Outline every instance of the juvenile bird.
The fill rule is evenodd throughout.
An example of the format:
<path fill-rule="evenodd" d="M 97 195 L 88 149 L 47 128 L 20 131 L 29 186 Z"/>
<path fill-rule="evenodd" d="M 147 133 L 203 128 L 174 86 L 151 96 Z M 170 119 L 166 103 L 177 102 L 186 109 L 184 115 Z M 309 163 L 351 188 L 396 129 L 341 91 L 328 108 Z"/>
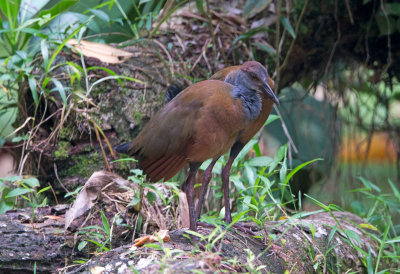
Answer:
<path fill-rule="evenodd" d="M 225 82 L 218 80 L 207 80 L 191 85 L 176 96 L 167 104 L 150 120 L 132 143 L 124 144 L 115 150 L 120 151 L 126 151 L 138 160 L 139 166 L 144 172 L 150 181 L 168 180 L 178 172 L 182 167 L 188 163 L 190 168 L 188 177 L 183 185 L 188 200 L 190 219 L 190 230 L 198 230 L 196 221 L 200 213 L 201 203 L 204 196 L 204 190 L 211 178 L 211 170 L 218 158 L 231 148 L 230 158 L 222 173 L 222 178 L 225 202 L 226 222 L 231 223 L 231 218 L 229 200 L 229 171 L 234 159 L 243 147 L 263 125 L 271 110 L 273 103 L 280 104 L 271 87 L 272 82 L 269 77 L 266 69 L 259 63 L 253 61 L 234 68 L 227 68 L 214 75 L 214 79 L 220 79 L 225 78 Z M 201 163 L 210 158 L 214 159 L 204 174 L 202 186 L 203 190 L 196 213 L 194 209 L 194 190 L 195 176 Z"/>

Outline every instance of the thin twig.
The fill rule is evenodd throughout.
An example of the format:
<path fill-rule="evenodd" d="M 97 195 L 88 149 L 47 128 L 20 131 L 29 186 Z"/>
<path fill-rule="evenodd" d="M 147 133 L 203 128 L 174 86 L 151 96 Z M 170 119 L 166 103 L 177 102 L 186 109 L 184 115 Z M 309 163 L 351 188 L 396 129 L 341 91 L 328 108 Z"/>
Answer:
<path fill-rule="evenodd" d="M 214 67 L 218 66 L 217 65 L 217 61 L 216 46 L 216 41 L 214 33 L 214 29 L 213 27 L 210 7 L 209 0 L 206 0 L 207 15 L 207 19 L 210 33 L 213 45 L 212 46 L 213 55 L 214 63 Z M 211 72 L 212 74 L 212 71 Z"/>
<path fill-rule="evenodd" d="M 54 168 L 55 174 L 57 180 L 60 184 L 63 189 L 68 193 L 70 192 L 64 185 L 60 179 L 58 175 L 57 166 L 55 162 L 53 168 Z"/>
<path fill-rule="evenodd" d="M 281 124 L 285 134 L 288 139 L 289 143 L 292 147 L 295 153 L 297 154 L 298 152 L 298 150 L 293 141 L 289 133 L 285 123 L 283 119 L 281 114 L 280 113 L 278 108 L 274 104 L 274 108 L 277 113 L 278 114 L 281 121 Z"/>
<path fill-rule="evenodd" d="M 275 50 L 276 48 L 275 65 L 276 69 L 275 71 L 276 75 L 275 80 L 275 89 L 278 90 L 279 90 L 280 77 L 280 69 L 279 71 L 280 63 L 280 52 L 279 48 L 280 42 L 280 25 L 281 11 L 281 7 L 282 1 L 280 0 L 278 0 L 277 7 L 277 16 L 275 32 Z"/>
<path fill-rule="evenodd" d="M 337 26 L 337 38 L 334 44 L 328 60 L 326 67 L 325 66 L 324 76 L 326 76 L 329 70 L 330 65 L 332 61 L 334 54 L 339 43 L 341 38 L 340 23 L 338 17 L 338 5 L 337 0 L 335 1 L 334 14 L 334 18 L 336 22 Z"/>

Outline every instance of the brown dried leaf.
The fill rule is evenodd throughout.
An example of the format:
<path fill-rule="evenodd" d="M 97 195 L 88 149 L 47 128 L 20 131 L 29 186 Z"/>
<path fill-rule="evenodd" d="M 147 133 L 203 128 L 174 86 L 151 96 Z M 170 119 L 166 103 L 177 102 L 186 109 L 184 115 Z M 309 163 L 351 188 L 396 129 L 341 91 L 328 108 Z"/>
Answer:
<path fill-rule="evenodd" d="M 119 64 L 124 62 L 133 56 L 133 53 L 118 49 L 111 46 L 99 43 L 82 40 L 79 41 L 75 39 L 70 39 L 67 43 L 73 46 L 76 50 L 84 55 L 83 56 L 96 58 L 105 63 L 114 64 Z"/>

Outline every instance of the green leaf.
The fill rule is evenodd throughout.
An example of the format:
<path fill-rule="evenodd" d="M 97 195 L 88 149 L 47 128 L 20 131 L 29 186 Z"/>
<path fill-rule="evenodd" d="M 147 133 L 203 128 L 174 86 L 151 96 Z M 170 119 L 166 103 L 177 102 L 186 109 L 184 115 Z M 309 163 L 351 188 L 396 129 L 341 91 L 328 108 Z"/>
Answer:
<path fill-rule="evenodd" d="M 319 161 L 324 159 L 320 158 L 316 158 L 318 159 L 314 159 L 307 162 L 303 163 L 292 170 L 287 176 L 285 182 L 286 183 L 290 180 L 292 176 L 298 172 L 299 170 L 308 165 L 314 162 Z"/>
<path fill-rule="evenodd" d="M 288 18 L 286 17 L 282 17 L 281 20 L 282 23 L 285 28 L 289 33 L 292 37 L 292 38 L 296 38 L 296 36 L 293 28 Z"/>
<path fill-rule="evenodd" d="M 373 267 L 373 261 L 371 251 L 369 248 L 367 259 L 367 273 L 370 274 L 374 274 Z"/>
<path fill-rule="evenodd" d="M 254 44 L 253 42 L 254 46 L 255 46 L 259 49 L 266 52 L 272 56 L 275 56 L 276 54 L 276 50 L 271 46 L 267 44 L 263 43 L 255 42 Z"/>
<path fill-rule="evenodd" d="M 155 205 L 154 204 L 157 199 L 157 197 L 155 193 L 151 191 L 148 191 L 148 192 L 146 196 L 147 199 L 151 205 Z"/>
<path fill-rule="evenodd" d="M 364 178 L 360 176 L 357 178 L 361 180 L 361 181 L 368 190 L 371 191 L 373 189 L 377 191 L 379 194 L 381 191 L 381 189 L 377 186 L 368 180 L 367 180 Z"/>
<path fill-rule="evenodd" d="M 392 189 L 394 195 L 400 202 L 400 194 L 399 190 L 395 185 L 389 177 L 388 181 Z"/>
<path fill-rule="evenodd" d="M 236 158 L 234 162 L 234 165 L 237 165 L 238 161 L 239 161 L 244 157 L 245 157 L 247 153 L 251 150 L 254 145 L 254 144 L 258 142 L 258 140 L 253 139 L 249 141 L 240 152 Z"/>
<path fill-rule="evenodd" d="M 386 244 L 399 243 L 400 243 L 400 236 L 396 236 L 398 237 L 395 237 L 391 239 L 386 241 Z"/>
<path fill-rule="evenodd" d="M 306 194 L 303 194 L 308 198 L 312 201 L 312 202 L 316 204 L 327 211 L 331 210 L 330 209 L 330 208 L 321 202 L 310 196 Z"/>
<path fill-rule="evenodd" d="M 5 212 L 14 208 L 13 206 L 13 202 L 12 201 L 8 202 L 7 201 L 3 199 L 4 200 L 0 201 L 0 214 L 4 214 Z"/>
<path fill-rule="evenodd" d="M 12 176 L 4 177 L 0 177 L 0 181 L 1 180 L 13 183 L 21 180 L 22 179 L 21 176 L 13 175 Z"/>
<path fill-rule="evenodd" d="M 107 22 L 108 23 L 110 22 L 110 18 L 107 13 L 106 13 L 103 11 L 99 9 L 89 9 L 91 13 L 92 13 L 96 16 L 103 21 Z"/>
<path fill-rule="evenodd" d="M 154 243 L 148 243 L 143 246 L 157 250 L 161 250 L 160 251 L 164 249 L 158 244 Z"/>
<path fill-rule="evenodd" d="M 267 27 L 261 26 L 263 27 L 253 28 L 239 36 L 235 38 L 232 44 L 233 47 L 237 42 L 241 40 L 246 41 L 253 36 L 258 33 L 263 32 L 268 32 L 269 29 Z"/>
<path fill-rule="evenodd" d="M 273 0 L 247 0 L 247 1 L 244 6 L 243 10 L 243 14 L 246 18 L 250 18 L 262 11 L 266 9 L 272 1 Z"/>
<path fill-rule="evenodd" d="M 282 146 L 281 146 L 276 153 L 272 162 L 271 163 L 269 167 L 269 171 L 267 172 L 271 173 L 278 165 L 285 156 L 287 151 L 287 144 L 286 144 Z"/>
<path fill-rule="evenodd" d="M 20 188 L 16 188 L 12 190 L 6 195 L 6 199 L 12 197 L 20 196 L 24 194 L 28 193 L 32 191 L 31 189 Z"/>
<path fill-rule="evenodd" d="M 52 188 L 49 186 L 46 187 L 41 189 L 36 193 L 39 194 L 48 190 Z"/>
<path fill-rule="evenodd" d="M 328 237 L 328 246 L 329 246 L 332 239 L 338 228 L 338 224 L 334 224 L 336 225 L 332 228 L 330 233 Z"/>
<path fill-rule="evenodd" d="M 100 212 L 102 220 L 102 222 L 104 229 L 106 233 L 109 237 L 111 236 L 110 231 L 111 231 L 110 228 L 108 220 L 103 211 L 102 209 Z"/>
<path fill-rule="evenodd" d="M 128 207 L 130 207 L 138 205 L 140 203 L 140 199 L 136 197 L 133 197 L 131 201 L 128 205 Z"/>
<path fill-rule="evenodd" d="M 94 16 L 90 16 L 86 21 L 84 24 L 82 24 L 77 28 L 65 39 L 63 41 L 57 48 L 53 53 L 53 54 L 50 59 L 47 66 L 45 68 L 45 72 L 49 72 L 52 64 L 59 53 L 64 47 L 67 42 L 77 34 L 79 33 L 82 28 L 86 26 L 86 24 L 92 20 Z M 75 1 L 77 0 L 72 0 Z"/>
<path fill-rule="evenodd" d="M 203 0 L 196 0 L 196 7 L 200 13 L 205 14 L 205 12 L 203 4 Z"/>
<path fill-rule="evenodd" d="M 146 21 L 146 25 L 145 26 L 147 31 L 150 31 L 152 24 L 152 14 L 150 13 L 148 13 Z"/>
<path fill-rule="evenodd" d="M 33 177 L 29 177 L 31 178 L 26 178 L 22 180 L 22 182 L 28 185 L 32 188 L 40 186 L 38 179 Z"/>
<path fill-rule="evenodd" d="M 78 245 L 78 247 L 77 247 L 79 251 L 83 250 L 87 244 L 87 241 L 81 241 Z"/>
<path fill-rule="evenodd" d="M 57 91 L 58 91 L 63 103 L 67 109 L 67 106 L 68 108 L 66 94 L 64 88 L 64 87 L 61 83 L 61 82 L 54 78 L 51 79 L 52 81 L 55 85 Z"/>
<path fill-rule="evenodd" d="M 47 67 L 48 65 L 49 60 L 48 47 L 47 42 L 44 38 L 41 42 L 41 52 L 42 54 L 44 67 Z"/>
<path fill-rule="evenodd" d="M 51 7 L 52 8 L 46 10 L 42 10 L 39 14 L 38 17 L 43 17 L 46 15 L 50 14 L 53 18 L 67 10 L 72 6 L 78 2 L 80 1 L 78 0 L 63 0 L 59 1 L 56 1 L 56 4 Z"/>
<path fill-rule="evenodd" d="M 38 106 L 39 102 L 37 91 L 37 87 L 35 79 L 32 75 L 29 75 L 28 80 L 29 87 L 36 107 Z"/>
<path fill-rule="evenodd" d="M 270 157 L 266 156 L 259 156 L 261 157 L 257 157 L 250 159 L 246 162 L 249 166 L 258 167 L 265 167 L 270 165 L 273 161 L 274 160 Z"/>
<path fill-rule="evenodd" d="M 274 121 L 279 119 L 279 116 L 278 115 L 270 114 L 267 120 L 264 125 L 265 126 L 266 126 L 271 123 L 274 122 Z"/>
<path fill-rule="evenodd" d="M 363 242 L 359 236 L 358 233 L 350 229 L 346 229 L 345 232 L 349 239 L 352 239 L 358 242 L 358 243 L 363 244 Z"/>

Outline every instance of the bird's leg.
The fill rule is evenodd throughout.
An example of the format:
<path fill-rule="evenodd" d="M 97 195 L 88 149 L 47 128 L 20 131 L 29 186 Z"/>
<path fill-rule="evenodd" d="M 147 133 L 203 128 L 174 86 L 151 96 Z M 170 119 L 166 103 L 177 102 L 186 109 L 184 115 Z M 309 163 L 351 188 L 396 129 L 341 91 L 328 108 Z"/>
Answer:
<path fill-rule="evenodd" d="M 230 170 L 233 163 L 240 151 L 243 147 L 239 142 L 236 142 L 232 147 L 230 153 L 230 155 L 228 161 L 221 174 L 222 183 L 224 195 L 225 209 L 225 222 L 229 224 L 232 222 L 230 207 L 229 198 L 229 182 Z"/>
<path fill-rule="evenodd" d="M 190 230 L 195 231 L 197 231 L 197 226 L 195 216 L 194 195 L 194 191 L 195 177 L 200 166 L 200 163 L 190 163 L 190 168 L 188 177 L 185 183 L 185 191 L 187 199 L 189 209 L 190 229 Z"/>
<path fill-rule="evenodd" d="M 200 198 L 199 198 L 196 209 L 196 220 L 197 222 L 200 218 L 201 211 L 204 198 L 207 187 L 211 179 L 212 175 L 212 170 L 218 158 L 217 159 L 213 159 L 213 160 L 204 172 L 203 175 L 201 190 Z"/>

